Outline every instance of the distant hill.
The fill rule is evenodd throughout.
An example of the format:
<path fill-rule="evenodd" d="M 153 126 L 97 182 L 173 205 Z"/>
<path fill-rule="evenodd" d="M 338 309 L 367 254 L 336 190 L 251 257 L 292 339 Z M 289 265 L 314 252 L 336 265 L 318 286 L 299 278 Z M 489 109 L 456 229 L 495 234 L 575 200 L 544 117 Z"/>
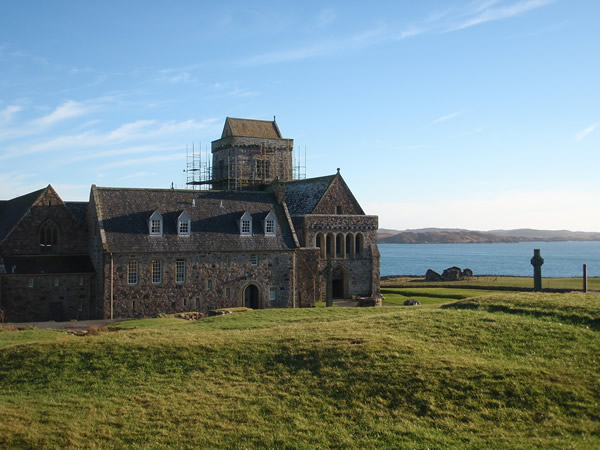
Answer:
<path fill-rule="evenodd" d="M 583 241 L 589 241 L 600 240 L 600 233 L 588 232 L 574 232 L 567 230 L 545 230 L 523 229 L 507 230 L 475 231 L 460 229 L 426 228 L 400 231 L 395 230 L 383 229 L 378 232 L 378 243 L 408 243 L 412 244 L 425 243 L 505 243 L 539 241 L 568 241 L 572 240 Z"/>

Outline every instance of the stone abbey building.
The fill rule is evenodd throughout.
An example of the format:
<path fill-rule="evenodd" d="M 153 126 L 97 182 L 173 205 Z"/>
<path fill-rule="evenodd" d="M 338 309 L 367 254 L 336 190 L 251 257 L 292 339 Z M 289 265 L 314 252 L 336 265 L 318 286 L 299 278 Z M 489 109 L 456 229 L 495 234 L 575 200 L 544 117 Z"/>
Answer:
<path fill-rule="evenodd" d="M 293 181 L 292 160 L 293 139 L 283 139 L 276 122 L 227 118 L 221 138 L 212 143 L 212 190 L 147 189 L 91 187 L 89 202 L 64 202 L 51 186 L 14 199 L 0 202 L 0 311 L 7 322 L 154 316 L 158 314 L 241 306 L 256 308 L 293 307 L 313 307 L 315 301 L 337 298 L 379 297 L 379 255 L 376 243 L 378 217 L 365 214 L 340 174 Z"/>

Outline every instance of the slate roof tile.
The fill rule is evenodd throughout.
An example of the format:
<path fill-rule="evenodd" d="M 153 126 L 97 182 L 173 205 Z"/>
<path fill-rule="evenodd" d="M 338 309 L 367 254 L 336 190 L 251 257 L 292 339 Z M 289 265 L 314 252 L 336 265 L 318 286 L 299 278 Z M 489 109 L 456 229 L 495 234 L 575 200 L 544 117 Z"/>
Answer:
<path fill-rule="evenodd" d="M 115 252 L 121 251 L 142 252 L 211 251 L 243 251 L 284 250 L 296 248 L 282 205 L 277 204 L 272 193 L 260 192 L 232 192 L 144 189 L 110 188 L 96 187 L 101 219 L 106 239 L 107 250 Z M 154 211 L 158 211 L 163 216 L 163 234 L 159 236 L 150 235 L 148 229 L 148 220 Z M 191 218 L 191 232 L 189 236 L 179 236 L 176 229 L 178 216 L 185 210 Z M 240 236 L 238 221 L 246 210 L 252 217 L 253 236 Z M 277 221 L 276 236 L 265 236 L 262 221 L 271 210 L 275 214 Z"/>
<path fill-rule="evenodd" d="M 21 220 L 34 203 L 43 193 L 48 188 L 44 188 L 4 202 L 0 215 L 0 243 L 4 240 L 13 229 Z"/>
<path fill-rule="evenodd" d="M 335 175 L 293 181 L 286 183 L 286 203 L 291 216 L 299 216 L 309 214 L 313 211 L 323 196 L 334 179 Z"/>
<path fill-rule="evenodd" d="M 281 139 L 282 136 L 275 121 L 268 121 L 249 119 L 232 118 L 228 117 L 226 119 L 226 124 L 223 131 L 222 138 L 232 136 L 247 137 L 269 138 L 272 139 Z M 231 135 L 227 132 L 227 124 L 231 132 Z"/>

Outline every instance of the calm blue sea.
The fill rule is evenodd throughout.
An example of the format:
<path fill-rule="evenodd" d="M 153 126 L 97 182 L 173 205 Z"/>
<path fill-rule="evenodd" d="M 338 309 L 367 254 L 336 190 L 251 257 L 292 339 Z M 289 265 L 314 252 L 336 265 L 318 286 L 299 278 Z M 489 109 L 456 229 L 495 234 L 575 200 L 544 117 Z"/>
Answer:
<path fill-rule="evenodd" d="M 480 244 L 379 244 L 381 258 L 381 275 L 414 275 L 423 276 L 428 269 L 432 269 L 439 273 L 450 266 L 457 266 L 462 269 L 469 268 L 477 275 L 496 275 L 533 276 L 533 268 L 530 263 L 534 250 L 539 248 L 545 261 L 542 267 L 542 275 L 548 277 L 582 277 L 582 265 L 587 264 L 588 276 L 600 276 L 600 241 L 581 242 L 577 241 L 568 242 L 539 242 Z"/>

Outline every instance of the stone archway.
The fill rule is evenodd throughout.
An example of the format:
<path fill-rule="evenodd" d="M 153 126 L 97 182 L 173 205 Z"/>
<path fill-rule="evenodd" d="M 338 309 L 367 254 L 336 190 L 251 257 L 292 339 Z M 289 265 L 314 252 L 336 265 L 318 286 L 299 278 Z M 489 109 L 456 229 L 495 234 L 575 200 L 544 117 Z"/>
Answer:
<path fill-rule="evenodd" d="M 331 293 L 332 299 L 343 299 L 348 298 L 347 279 L 347 275 L 345 270 L 340 266 L 336 266 L 333 270 L 331 274 Z"/>
<path fill-rule="evenodd" d="M 257 309 L 261 308 L 260 290 L 257 286 L 253 284 L 249 284 L 244 290 L 244 306 L 248 308 Z"/>

